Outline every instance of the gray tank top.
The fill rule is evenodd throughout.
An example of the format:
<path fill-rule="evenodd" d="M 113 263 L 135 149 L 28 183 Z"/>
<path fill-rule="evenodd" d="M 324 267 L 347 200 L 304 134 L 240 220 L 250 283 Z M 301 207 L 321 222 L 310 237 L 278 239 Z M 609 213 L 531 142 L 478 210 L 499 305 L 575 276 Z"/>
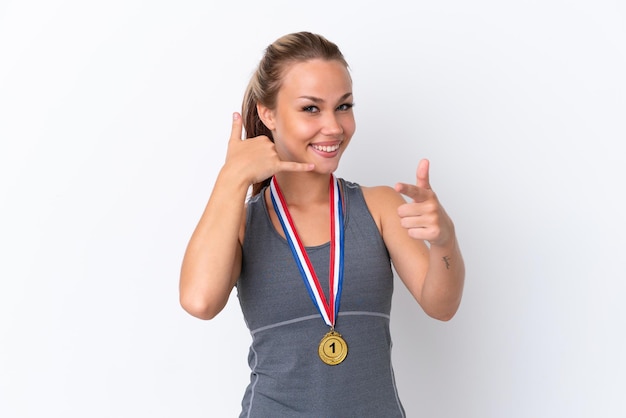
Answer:
<path fill-rule="evenodd" d="M 248 360 L 251 371 L 250 381 L 244 395 L 240 417 L 261 418 L 290 417 L 333 418 L 367 417 L 384 418 L 404 417 L 405 413 L 398 397 L 391 361 L 391 342 L 389 324 L 393 284 L 393 275 L 388 252 L 357 184 L 340 179 L 344 202 L 345 247 L 343 289 L 335 328 L 346 340 L 349 354 L 342 363 L 330 367 L 318 358 L 318 343 L 329 330 L 311 299 L 286 241 L 273 227 L 262 192 L 248 202 L 246 230 L 243 245 L 242 271 L 237 286 L 239 302 L 252 337 Z M 326 295 L 328 295 L 329 243 L 307 248 L 307 252 Z"/>

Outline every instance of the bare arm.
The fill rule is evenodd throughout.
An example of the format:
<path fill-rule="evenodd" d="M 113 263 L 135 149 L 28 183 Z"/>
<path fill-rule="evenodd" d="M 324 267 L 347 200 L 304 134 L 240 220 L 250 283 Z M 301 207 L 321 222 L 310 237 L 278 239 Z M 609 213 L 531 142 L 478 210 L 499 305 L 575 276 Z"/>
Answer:
<path fill-rule="evenodd" d="M 369 192 L 374 213 L 378 214 L 382 235 L 398 275 L 426 313 L 431 317 L 442 320 L 449 320 L 454 316 L 459 307 L 463 291 L 465 270 L 461 253 L 457 241 L 453 224 L 430 187 L 428 176 L 428 162 L 424 160 L 419 164 L 416 185 L 398 184 L 396 190 L 386 187 Z M 409 196 L 413 200 L 407 203 L 399 193 Z"/>
<path fill-rule="evenodd" d="M 259 182 L 280 171 L 306 171 L 314 168 L 309 164 L 281 161 L 276 153 L 273 143 L 264 135 L 242 141 L 242 119 L 236 112 L 233 116 L 232 130 L 225 163 L 219 174 L 203 214 L 189 241 L 182 263 L 179 287 L 180 303 L 187 312 L 196 317 L 203 319 L 210 319 L 216 316 L 224 307 L 240 273 L 242 255 L 241 242 L 243 235 L 245 220 L 245 199 L 248 188 L 252 183 Z"/>
<path fill-rule="evenodd" d="M 429 267 L 422 288 L 422 305 L 425 311 L 434 317 L 443 320 L 449 320 L 455 315 L 461 302 L 464 284 L 465 269 L 463 260 L 456 237 L 443 246 L 437 245 L 431 245 L 429 257 Z"/>
<path fill-rule="evenodd" d="M 225 305 L 240 272 L 241 264 L 241 246 L 238 234 L 243 223 L 245 206 L 244 202 L 249 185 L 225 166 L 220 172 L 204 212 L 190 239 L 183 260 L 180 279 L 180 302 L 183 308 L 193 316 L 203 319 L 211 319 L 221 311 Z"/>

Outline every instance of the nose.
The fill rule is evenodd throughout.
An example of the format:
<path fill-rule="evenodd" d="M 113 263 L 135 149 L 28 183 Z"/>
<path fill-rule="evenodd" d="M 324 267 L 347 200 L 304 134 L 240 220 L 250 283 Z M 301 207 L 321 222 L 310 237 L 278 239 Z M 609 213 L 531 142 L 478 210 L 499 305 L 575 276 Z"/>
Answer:
<path fill-rule="evenodd" d="M 323 124 L 321 132 L 322 134 L 330 136 L 334 136 L 341 135 L 344 131 L 339 119 L 335 113 L 331 112 L 332 113 L 327 113 L 323 120 Z"/>

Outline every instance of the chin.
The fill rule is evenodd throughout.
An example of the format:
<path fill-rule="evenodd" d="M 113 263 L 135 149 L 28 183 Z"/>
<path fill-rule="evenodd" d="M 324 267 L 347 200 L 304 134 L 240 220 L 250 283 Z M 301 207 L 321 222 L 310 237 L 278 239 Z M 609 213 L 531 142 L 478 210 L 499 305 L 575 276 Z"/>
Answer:
<path fill-rule="evenodd" d="M 314 172 L 321 174 L 331 174 L 335 172 L 338 168 L 338 164 L 315 164 L 314 162 L 315 166 Z"/>

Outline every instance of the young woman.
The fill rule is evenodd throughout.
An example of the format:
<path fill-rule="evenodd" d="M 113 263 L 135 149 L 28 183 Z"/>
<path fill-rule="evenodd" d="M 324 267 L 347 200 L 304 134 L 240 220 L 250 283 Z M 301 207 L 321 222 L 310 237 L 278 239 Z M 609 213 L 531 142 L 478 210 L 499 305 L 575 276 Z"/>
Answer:
<path fill-rule="evenodd" d="M 452 223 L 429 185 L 429 161 L 418 162 L 416 185 L 365 187 L 333 176 L 355 130 L 352 84 L 346 61 L 337 46 L 321 36 L 306 32 L 287 34 L 269 46 L 249 84 L 244 99 L 242 114 L 234 113 L 227 154 L 205 210 L 191 238 L 183 260 L 180 282 L 180 298 L 183 308 L 197 318 L 211 319 L 223 309 L 234 286 L 252 339 L 249 358 L 252 376 L 242 402 L 241 417 L 404 417 L 404 411 L 397 394 L 391 363 L 389 319 L 393 286 L 392 266 L 427 315 L 445 321 L 453 317 L 461 301 L 464 278 L 464 265 Z M 253 195 L 246 201 L 250 185 Z M 247 137 L 242 141 L 242 125 Z"/>

